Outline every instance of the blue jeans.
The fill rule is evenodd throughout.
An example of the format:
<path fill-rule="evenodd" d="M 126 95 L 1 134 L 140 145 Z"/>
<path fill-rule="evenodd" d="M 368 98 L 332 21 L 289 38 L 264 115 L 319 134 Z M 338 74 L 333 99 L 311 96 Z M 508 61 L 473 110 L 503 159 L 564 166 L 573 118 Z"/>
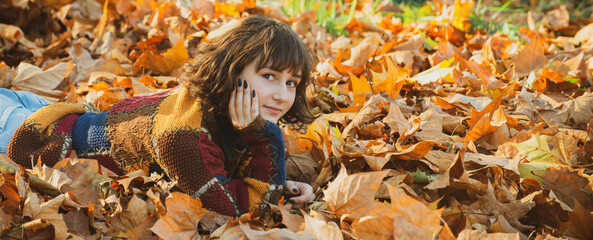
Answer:
<path fill-rule="evenodd" d="M 44 99 L 39 96 L 29 92 L 8 90 L 8 89 L 0 88 L 0 153 L 6 154 L 8 145 L 15 131 L 24 121 L 28 117 L 34 112 L 44 106 L 52 103 Z"/>

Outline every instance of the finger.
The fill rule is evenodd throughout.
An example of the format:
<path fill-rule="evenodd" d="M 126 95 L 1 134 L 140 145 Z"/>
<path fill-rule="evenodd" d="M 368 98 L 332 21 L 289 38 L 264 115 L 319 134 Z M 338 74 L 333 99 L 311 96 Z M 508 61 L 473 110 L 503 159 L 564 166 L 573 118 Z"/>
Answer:
<path fill-rule="evenodd" d="M 245 122 L 244 118 L 243 107 L 243 97 L 244 93 L 243 88 L 243 80 L 239 79 L 238 82 L 237 93 L 235 103 L 235 105 L 239 127 L 243 127 Z"/>
<path fill-rule="evenodd" d="M 246 80 L 243 80 L 243 115 L 245 125 L 247 125 L 252 122 L 251 115 L 251 94 L 250 87 Z"/>
<path fill-rule="evenodd" d="M 236 86 L 233 88 L 233 92 L 232 90 L 231 95 L 228 108 L 229 108 L 229 113 L 231 120 L 231 121 L 233 124 L 233 126 L 238 126 L 238 124 L 236 110 L 235 106 L 236 96 L 237 87 Z"/>
<path fill-rule="evenodd" d="M 284 186 L 286 190 L 289 194 L 294 195 L 299 194 L 300 191 L 298 189 L 295 183 L 296 182 L 290 181 L 286 181 Z"/>
<path fill-rule="evenodd" d="M 306 193 L 299 196 L 294 197 L 290 198 L 294 203 L 295 204 L 304 204 L 310 202 L 314 200 L 314 195 L 311 191 L 310 193 Z"/>
<path fill-rule="evenodd" d="M 259 114 L 259 107 L 258 98 L 256 93 L 255 90 L 252 90 L 252 101 L 251 114 L 252 120 L 255 120 Z"/>

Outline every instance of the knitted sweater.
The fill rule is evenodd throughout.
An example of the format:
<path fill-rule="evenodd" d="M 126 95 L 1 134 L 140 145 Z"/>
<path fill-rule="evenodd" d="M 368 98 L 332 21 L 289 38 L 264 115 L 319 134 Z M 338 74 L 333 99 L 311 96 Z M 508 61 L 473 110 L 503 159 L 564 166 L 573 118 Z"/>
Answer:
<path fill-rule="evenodd" d="M 200 198 L 205 208 L 230 216 L 237 216 L 255 208 L 260 204 L 277 202 L 281 196 L 282 187 L 285 182 L 285 155 L 282 134 L 278 126 L 258 116 L 256 120 L 243 129 L 235 131 L 228 118 L 205 111 L 200 100 L 196 100 L 186 87 L 180 87 L 175 89 L 153 95 L 136 97 L 125 99 L 116 104 L 107 112 L 99 113 L 90 111 L 82 105 L 63 103 L 52 104 L 37 111 L 32 115 L 17 129 L 9 145 L 7 155 L 21 166 L 31 168 L 32 162 L 40 159 L 45 164 L 51 166 L 69 155 L 73 149 L 79 157 L 97 159 L 100 164 L 118 174 L 123 174 L 139 170 L 147 172 L 159 167 L 172 179 L 177 179 L 179 188 L 186 193 Z"/>

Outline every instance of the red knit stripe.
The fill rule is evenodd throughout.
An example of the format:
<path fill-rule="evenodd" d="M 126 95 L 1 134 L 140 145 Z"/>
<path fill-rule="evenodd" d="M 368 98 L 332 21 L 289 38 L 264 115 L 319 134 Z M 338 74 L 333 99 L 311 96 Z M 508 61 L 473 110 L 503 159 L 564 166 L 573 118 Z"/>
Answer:
<path fill-rule="evenodd" d="M 238 202 L 231 202 L 231 201 L 218 183 L 216 183 L 207 190 L 206 193 L 199 197 L 202 202 L 203 206 L 207 209 L 213 211 L 229 216 L 237 216 L 233 204 Z"/>
<path fill-rule="evenodd" d="M 249 211 L 249 198 L 246 183 L 238 179 L 233 179 L 228 183 L 227 188 L 234 196 L 235 197 L 235 201 L 242 213 L 245 213 Z"/>
<path fill-rule="evenodd" d="M 109 156 L 101 155 L 96 155 L 89 158 L 96 159 L 100 165 L 108 169 L 114 173 L 121 176 L 122 175 L 124 175 L 123 171 L 122 171 L 114 160 L 114 159 Z"/>
<path fill-rule="evenodd" d="M 161 102 L 162 99 L 168 95 L 170 91 L 166 91 L 152 95 L 142 96 L 124 99 L 119 102 L 113 106 L 110 110 L 110 114 L 117 113 L 126 112 L 135 110 L 139 107 L 145 105 L 155 105 Z"/>
<path fill-rule="evenodd" d="M 258 153 L 250 162 L 246 168 L 245 167 L 244 173 L 250 177 L 264 182 L 269 182 L 272 177 L 274 173 L 275 165 L 272 161 L 271 157 L 273 153 L 272 147 L 266 144 L 252 144 L 249 148 L 252 153 Z M 248 142 L 254 142 L 263 141 L 255 136 L 245 136 L 244 139 Z"/>
<path fill-rule="evenodd" d="M 77 114 L 70 114 L 64 117 L 57 123 L 52 132 L 52 135 L 62 135 L 64 134 L 68 136 L 72 136 L 72 131 L 75 121 L 81 116 Z"/>
<path fill-rule="evenodd" d="M 198 146 L 204 166 L 208 171 L 208 172 L 214 176 L 222 176 L 227 177 L 227 174 L 224 168 L 224 160 L 219 158 L 225 158 L 220 148 L 209 139 L 208 138 L 206 133 L 201 133 L 198 142 Z"/>

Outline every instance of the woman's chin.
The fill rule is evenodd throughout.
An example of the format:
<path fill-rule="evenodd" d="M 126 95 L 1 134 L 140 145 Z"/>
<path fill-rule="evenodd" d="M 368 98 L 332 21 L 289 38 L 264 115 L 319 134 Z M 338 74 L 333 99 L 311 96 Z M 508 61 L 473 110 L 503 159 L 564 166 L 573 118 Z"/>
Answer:
<path fill-rule="evenodd" d="M 278 118 L 274 116 L 270 116 L 266 114 L 261 114 L 261 115 L 263 119 L 271 122 L 275 124 L 277 124 L 278 120 L 279 120 Z"/>

